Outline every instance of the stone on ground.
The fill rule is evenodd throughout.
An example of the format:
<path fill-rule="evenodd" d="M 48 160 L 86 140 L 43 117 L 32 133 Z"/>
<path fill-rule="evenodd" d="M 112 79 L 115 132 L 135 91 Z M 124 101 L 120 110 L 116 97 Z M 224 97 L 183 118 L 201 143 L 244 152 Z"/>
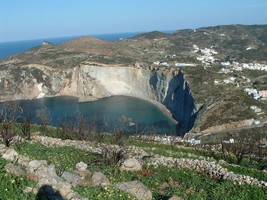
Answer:
<path fill-rule="evenodd" d="M 13 149 L 9 149 L 7 150 L 6 150 L 2 157 L 3 158 L 10 161 L 16 161 L 18 156 L 18 153 Z"/>
<path fill-rule="evenodd" d="M 134 196 L 139 200 L 151 200 L 152 198 L 152 194 L 150 190 L 144 185 L 141 182 L 137 181 L 133 181 L 129 182 L 124 182 L 116 184 L 115 187 L 121 190 Z"/>
<path fill-rule="evenodd" d="M 24 175 L 25 173 L 20 167 L 10 163 L 9 163 L 4 167 L 6 172 L 11 173 L 17 175 Z"/>
<path fill-rule="evenodd" d="M 60 177 L 62 178 L 68 182 L 74 185 L 80 185 L 82 184 L 82 180 L 80 176 L 79 175 L 68 172 L 63 172 L 62 176 Z"/>
<path fill-rule="evenodd" d="M 184 199 L 175 195 L 170 198 L 168 199 L 171 200 L 184 200 Z"/>
<path fill-rule="evenodd" d="M 123 171 L 138 171 L 142 169 L 142 167 L 140 163 L 137 159 L 133 158 L 128 158 L 130 159 L 126 159 L 122 164 L 120 169 Z"/>
<path fill-rule="evenodd" d="M 110 181 L 108 179 L 103 173 L 99 172 L 94 172 L 91 178 L 91 185 L 94 186 L 99 186 L 104 187 L 110 185 Z"/>
<path fill-rule="evenodd" d="M 87 170 L 87 164 L 84 163 L 84 162 L 80 162 L 76 164 L 76 168 L 77 170 L 82 172 Z"/>

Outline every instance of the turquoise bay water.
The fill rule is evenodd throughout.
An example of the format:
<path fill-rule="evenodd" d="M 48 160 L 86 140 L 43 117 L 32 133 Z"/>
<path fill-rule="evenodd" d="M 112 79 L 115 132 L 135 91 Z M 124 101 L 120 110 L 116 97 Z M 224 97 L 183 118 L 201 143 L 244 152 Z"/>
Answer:
<path fill-rule="evenodd" d="M 116 96 L 105 98 L 95 101 L 79 103 L 77 98 L 64 96 L 66 97 L 59 97 L 47 98 L 32 100 L 25 100 L 19 101 L 21 107 L 23 108 L 24 112 L 30 114 L 33 118 L 33 123 L 40 123 L 41 115 L 45 114 L 50 115 L 52 119 L 49 125 L 59 126 L 63 117 L 67 121 L 76 121 L 78 113 L 82 115 L 86 120 L 89 127 L 95 126 L 100 131 L 112 132 L 117 128 L 121 128 L 123 127 L 131 134 L 144 132 L 144 134 L 152 133 L 163 134 L 175 134 L 175 123 L 165 115 L 158 107 L 151 103 L 134 97 Z M 121 118 L 126 119 L 126 123 L 122 123 Z"/>

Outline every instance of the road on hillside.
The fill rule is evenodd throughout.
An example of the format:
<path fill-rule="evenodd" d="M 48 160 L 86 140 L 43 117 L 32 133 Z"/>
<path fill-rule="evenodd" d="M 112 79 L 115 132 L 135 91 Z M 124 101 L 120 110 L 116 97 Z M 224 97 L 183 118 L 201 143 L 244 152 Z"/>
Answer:
<path fill-rule="evenodd" d="M 201 137 L 206 136 L 213 134 L 219 133 L 227 131 L 236 131 L 250 129 L 254 128 L 263 127 L 265 123 L 266 124 L 267 122 L 267 118 L 266 118 L 262 120 L 263 121 L 258 124 L 253 124 L 249 126 L 240 127 L 228 129 L 221 130 L 215 131 L 208 133 L 204 133 L 206 134 L 201 135 Z"/>

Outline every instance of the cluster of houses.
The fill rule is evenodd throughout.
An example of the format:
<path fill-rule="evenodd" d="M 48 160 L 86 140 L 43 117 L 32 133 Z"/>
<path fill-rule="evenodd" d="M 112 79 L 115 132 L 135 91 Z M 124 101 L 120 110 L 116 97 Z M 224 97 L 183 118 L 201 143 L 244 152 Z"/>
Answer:
<path fill-rule="evenodd" d="M 153 63 L 153 64 L 158 66 L 161 65 L 159 66 L 164 66 L 168 67 L 171 65 L 167 62 L 164 62 L 156 61 L 154 62 Z"/>
<path fill-rule="evenodd" d="M 258 63 L 242 63 L 234 62 L 230 63 L 229 61 L 227 62 L 221 62 L 221 66 L 227 67 L 230 68 L 230 66 L 232 70 L 240 71 L 244 71 L 242 70 L 244 69 L 256 70 L 267 71 L 267 65 L 262 64 Z M 230 70 L 228 71 L 230 72 L 232 71 Z M 229 70 L 225 70 L 227 71 Z"/>
<path fill-rule="evenodd" d="M 263 100 L 267 100 L 267 90 L 262 90 L 258 91 L 257 89 L 251 88 L 245 88 L 244 90 L 247 94 L 252 96 L 253 98 L 257 100 L 261 99 Z"/>
<path fill-rule="evenodd" d="M 250 110 L 251 109 L 258 115 L 263 115 L 266 114 L 262 111 L 263 110 L 255 105 L 251 105 L 253 106 L 250 106 Z M 257 121 L 253 122 L 256 124 L 257 124 Z"/>
<path fill-rule="evenodd" d="M 161 62 L 160 61 L 156 61 L 152 63 L 157 66 L 163 66 L 168 67 L 174 65 L 176 67 L 183 67 L 196 66 L 196 64 L 190 63 L 182 63 L 178 62 L 172 63 L 171 64 L 165 61 Z M 177 56 L 174 54 L 170 56 L 166 56 L 169 58 L 173 58 Z"/>
<path fill-rule="evenodd" d="M 219 53 L 217 52 L 211 47 L 212 48 L 208 48 L 202 49 L 197 46 L 198 45 L 193 45 L 194 51 L 195 53 L 199 53 L 200 55 L 195 58 L 203 63 L 205 67 L 211 67 L 211 66 L 215 61 L 216 60 L 214 56 L 215 55 Z"/>
<path fill-rule="evenodd" d="M 267 90 L 258 90 L 254 88 L 245 88 L 244 91 L 245 92 L 249 95 L 251 95 L 254 99 L 259 100 L 267 100 Z M 234 86 L 238 87 L 240 86 L 238 81 L 237 81 L 235 77 L 230 77 L 228 78 L 223 80 L 219 80 L 219 79 L 214 80 L 214 85 L 231 84 L 236 85 Z M 242 77 L 247 83 L 251 82 L 251 80 L 243 76 Z"/>
<path fill-rule="evenodd" d="M 224 66 L 225 68 L 220 69 L 219 73 L 222 73 L 227 74 L 233 72 L 233 70 L 237 71 L 241 71 L 244 69 L 254 70 L 258 70 L 267 71 L 267 65 L 262 64 L 258 63 L 244 63 L 240 64 L 237 62 L 231 62 L 233 63 L 227 62 L 221 62 L 221 66 Z M 245 88 L 244 91 L 245 92 L 249 95 L 251 95 L 254 99 L 259 100 L 267 100 L 267 90 L 259 90 L 252 88 Z M 236 78 L 235 77 L 231 77 L 222 81 L 227 84 L 235 84 L 238 86 L 240 85 L 236 82 Z M 241 77 L 246 80 L 247 83 L 251 82 L 251 80 L 243 76 Z M 217 85 L 221 83 L 217 80 L 215 80 L 213 84 Z"/>

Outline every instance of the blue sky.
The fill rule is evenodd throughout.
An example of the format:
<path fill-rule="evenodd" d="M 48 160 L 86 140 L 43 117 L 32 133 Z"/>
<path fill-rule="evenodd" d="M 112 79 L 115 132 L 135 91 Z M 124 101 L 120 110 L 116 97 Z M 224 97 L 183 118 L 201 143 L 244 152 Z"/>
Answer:
<path fill-rule="evenodd" d="M 198 28 L 204 26 L 209 26 L 229 24 L 267 24 L 267 0 L 0 0 L 0 42 L 44 38 L 85 35 L 108 33 L 135 32 L 144 32 L 156 30 L 175 30 L 189 28 Z"/>

